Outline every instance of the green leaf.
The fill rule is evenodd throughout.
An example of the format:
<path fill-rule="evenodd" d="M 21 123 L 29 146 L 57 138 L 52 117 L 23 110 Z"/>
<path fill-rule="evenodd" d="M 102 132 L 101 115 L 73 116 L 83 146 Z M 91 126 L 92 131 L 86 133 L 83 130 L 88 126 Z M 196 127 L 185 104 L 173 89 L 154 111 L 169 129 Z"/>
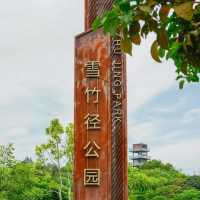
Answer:
<path fill-rule="evenodd" d="M 185 63 L 183 63 L 180 69 L 183 74 L 187 75 L 187 64 Z"/>
<path fill-rule="evenodd" d="M 132 42 L 130 38 L 126 38 L 122 39 L 121 43 L 121 47 L 122 51 L 129 54 L 130 55 L 132 55 Z"/>
<path fill-rule="evenodd" d="M 168 39 L 167 33 L 165 29 L 160 29 L 157 34 L 157 38 L 158 44 L 162 47 L 160 48 L 167 49 L 169 48 Z"/>
<path fill-rule="evenodd" d="M 147 5 L 143 5 L 139 6 L 140 10 L 146 13 L 150 13 L 151 9 L 151 7 Z"/>
<path fill-rule="evenodd" d="M 141 39 L 139 34 L 135 34 L 137 35 L 132 36 L 132 42 L 137 45 L 140 45 L 141 41 Z"/>
<path fill-rule="evenodd" d="M 163 48 L 159 48 L 159 56 L 162 58 L 166 57 L 165 56 L 165 50 Z"/>
<path fill-rule="evenodd" d="M 151 48 L 151 54 L 153 59 L 159 63 L 161 63 L 161 61 L 159 57 L 158 46 L 158 42 L 155 40 L 152 45 Z"/>
<path fill-rule="evenodd" d="M 130 2 L 126 0 L 127 1 L 120 2 L 119 7 L 123 12 L 126 12 L 130 10 Z"/>
<path fill-rule="evenodd" d="M 148 20 L 149 27 L 150 31 L 152 31 L 157 32 L 158 28 L 158 24 L 157 21 L 150 17 Z"/>
<path fill-rule="evenodd" d="M 145 23 L 142 28 L 141 31 L 141 36 L 144 37 L 145 36 L 146 38 L 148 34 L 150 30 L 149 31 L 149 27 L 147 23 Z"/>
<path fill-rule="evenodd" d="M 109 32 L 112 36 L 115 36 L 117 31 L 118 25 L 118 17 L 115 11 L 113 11 L 108 13 L 107 13 L 103 20 L 102 21 L 104 29 L 105 32 Z"/>
<path fill-rule="evenodd" d="M 117 27 L 118 23 L 117 21 L 113 21 L 113 22 L 108 23 L 104 26 L 104 30 L 105 32 L 109 32 L 111 35 L 112 36 L 114 37 L 116 35 L 118 26 Z"/>
<path fill-rule="evenodd" d="M 97 17 L 92 24 L 92 28 L 95 32 L 102 24 L 100 17 Z"/>
<path fill-rule="evenodd" d="M 131 25 L 130 30 L 130 35 L 138 34 L 140 32 L 141 26 L 140 28 L 140 23 L 138 21 L 134 21 Z"/>
<path fill-rule="evenodd" d="M 187 1 L 189 2 L 182 3 L 181 5 L 177 6 L 174 7 L 174 10 L 177 15 L 182 18 L 188 21 L 190 21 L 193 17 L 193 9 L 192 5 L 193 7 L 192 1 Z"/>
<path fill-rule="evenodd" d="M 179 83 L 179 89 L 183 89 L 185 82 L 185 80 L 181 80 Z"/>
<path fill-rule="evenodd" d="M 150 6 L 154 6 L 156 3 L 156 1 L 154 0 L 147 0 L 147 4 Z"/>
<path fill-rule="evenodd" d="M 132 13 L 130 12 L 128 13 L 123 15 L 118 18 L 120 19 L 122 23 L 127 24 L 131 23 L 132 21 Z"/>
<path fill-rule="evenodd" d="M 181 79 L 182 78 L 184 77 L 182 75 L 178 75 L 176 79 L 177 80 Z"/>
<path fill-rule="evenodd" d="M 182 44 L 178 42 L 173 42 L 173 43 L 170 48 L 168 53 L 168 57 L 173 57 L 171 58 L 176 57 L 178 50 L 181 48 Z"/>

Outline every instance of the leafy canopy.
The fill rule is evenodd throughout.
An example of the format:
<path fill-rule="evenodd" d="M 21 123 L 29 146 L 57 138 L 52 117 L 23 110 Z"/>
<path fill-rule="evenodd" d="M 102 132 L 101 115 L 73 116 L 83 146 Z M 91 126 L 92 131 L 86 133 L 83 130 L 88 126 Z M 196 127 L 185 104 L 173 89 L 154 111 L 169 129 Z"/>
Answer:
<path fill-rule="evenodd" d="M 177 80 L 179 80 L 179 86 L 181 90 L 186 82 L 190 83 L 193 82 L 199 82 L 200 74 L 200 2 L 193 0 L 119 0 L 115 0 L 113 8 L 102 16 L 96 19 L 93 24 L 93 29 L 95 30 L 102 26 L 105 32 L 109 33 L 114 37 L 119 36 L 122 38 L 121 47 L 124 52 L 132 55 L 132 49 L 134 45 L 140 45 L 142 38 L 146 38 L 152 32 L 156 35 L 156 39 L 152 43 L 151 50 L 151 54 L 154 60 L 160 63 L 162 59 L 171 59 L 175 62 L 177 76 Z"/>
<path fill-rule="evenodd" d="M 142 166 L 137 168 L 130 165 L 129 168 L 128 178 L 129 180 L 128 184 L 129 194 L 129 200 L 200 200 L 200 190 L 198 189 L 199 183 L 199 176 L 195 176 L 195 180 L 193 176 L 188 176 L 178 171 L 170 164 L 164 164 L 157 160 L 153 160 L 146 163 Z"/>
<path fill-rule="evenodd" d="M 0 167 L 8 167 L 6 166 L 10 167 L 13 166 L 16 162 L 14 154 L 14 148 L 13 144 L 7 144 L 9 145 L 4 146 L 6 145 L 0 145 Z"/>
<path fill-rule="evenodd" d="M 128 178 L 129 200 L 200 200 L 200 176 L 188 176 L 178 171 L 170 164 L 164 164 L 160 161 L 156 160 L 152 160 L 139 167 L 134 167 L 129 164 L 128 173 Z M 48 163 L 36 162 L 30 158 L 27 158 L 23 161 L 16 161 L 13 156 L 11 160 L 15 160 L 15 164 L 11 161 L 12 164 L 0 165 L 0 200 L 56 200 L 60 199 L 59 195 L 60 187 L 60 181 L 58 173 L 58 166 L 57 166 L 49 160 Z M 67 141 L 63 141 L 67 146 L 67 162 L 60 170 L 63 182 L 62 189 L 62 200 L 69 200 L 73 199 L 72 194 L 73 159 L 74 155 L 73 148 L 73 137 L 74 133 L 73 128 L 73 124 L 68 124 L 65 130 L 67 137 Z M 49 131 L 46 132 L 51 139 L 50 133 L 54 135 L 57 139 L 53 141 L 60 141 L 64 139 L 58 139 L 63 133 L 64 128 L 58 120 L 54 120 L 50 122 Z M 12 144 L 10 149 L 7 155 L 14 155 L 14 148 Z M 1 149 L 7 149 L 9 145 L 5 146 L 1 145 Z M 2 160 L 2 153 L 0 157 Z"/>
<path fill-rule="evenodd" d="M 72 170 L 73 162 L 73 136 L 74 132 L 72 123 L 69 123 L 65 129 L 58 119 L 53 119 L 50 123 L 49 127 L 47 128 L 46 129 L 46 134 L 48 137 L 48 142 L 44 144 L 38 145 L 36 147 L 37 162 L 41 167 L 45 167 L 47 165 L 51 165 L 55 169 L 55 173 L 58 178 L 59 182 L 58 195 L 59 193 L 59 200 L 63 200 L 64 198 L 63 192 L 67 196 L 69 200 L 72 199 L 72 183 L 71 181 L 73 168 Z M 69 188 L 64 187 L 64 182 L 66 182 L 68 187 Z M 63 173 L 63 166 L 65 169 L 65 176 Z"/>

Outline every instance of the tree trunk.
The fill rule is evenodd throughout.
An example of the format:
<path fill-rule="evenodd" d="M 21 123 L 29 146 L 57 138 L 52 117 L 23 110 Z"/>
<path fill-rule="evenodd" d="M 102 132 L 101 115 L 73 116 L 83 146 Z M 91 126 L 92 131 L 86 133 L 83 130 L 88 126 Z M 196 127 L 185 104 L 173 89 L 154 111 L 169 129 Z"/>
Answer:
<path fill-rule="evenodd" d="M 59 167 L 59 177 L 60 181 L 59 194 L 59 200 L 62 200 L 62 184 L 63 186 L 62 179 L 60 169 Z"/>
<path fill-rule="evenodd" d="M 59 190 L 59 200 L 62 200 L 62 191 L 60 187 Z"/>

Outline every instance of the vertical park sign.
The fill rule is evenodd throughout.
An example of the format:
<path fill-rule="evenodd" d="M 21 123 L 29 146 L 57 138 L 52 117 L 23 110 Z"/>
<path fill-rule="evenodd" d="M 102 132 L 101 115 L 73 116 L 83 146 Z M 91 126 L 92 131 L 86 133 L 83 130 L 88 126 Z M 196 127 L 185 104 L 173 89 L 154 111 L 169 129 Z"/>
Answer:
<path fill-rule="evenodd" d="M 106 10 L 111 8 L 112 4 L 112 0 L 86 0 L 85 5 L 85 32 L 77 36 L 75 40 L 75 130 L 75 151 L 74 174 L 74 200 L 127 200 L 127 101 L 126 78 L 126 68 L 125 57 L 120 48 L 120 38 L 113 38 L 109 35 L 107 35 L 100 29 L 95 32 L 91 30 L 91 25 L 95 18 L 100 15 Z"/>

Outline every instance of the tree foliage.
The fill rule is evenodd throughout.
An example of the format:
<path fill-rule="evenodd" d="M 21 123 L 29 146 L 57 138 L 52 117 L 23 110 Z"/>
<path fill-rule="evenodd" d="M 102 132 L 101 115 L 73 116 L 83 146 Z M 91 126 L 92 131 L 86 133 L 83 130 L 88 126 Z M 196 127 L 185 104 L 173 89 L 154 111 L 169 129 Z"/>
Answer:
<path fill-rule="evenodd" d="M 68 199 L 71 199 L 72 195 L 72 185 L 70 179 L 71 181 L 72 168 L 72 164 L 73 156 L 72 158 L 73 146 L 73 126 L 74 125 L 70 124 L 66 127 L 66 131 L 65 129 L 61 124 L 58 119 L 55 119 L 51 121 L 49 126 L 46 130 L 46 134 L 48 137 L 48 142 L 44 144 L 38 145 L 36 147 L 36 154 L 38 158 L 38 163 L 42 166 L 49 164 L 55 168 L 55 174 L 57 175 L 59 182 L 58 195 L 59 193 L 59 200 L 63 200 L 63 193 L 68 196 Z M 68 184 L 68 189 L 67 192 L 64 188 L 63 184 L 64 176 L 62 172 L 62 167 L 65 166 L 65 172 L 67 176 L 67 179 L 65 180 Z"/>
<path fill-rule="evenodd" d="M 199 183 L 199 175 L 194 180 L 192 176 L 188 176 L 178 171 L 170 164 L 164 164 L 157 160 L 153 160 L 148 162 L 144 165 L 142 167 L 136 168 L 132 166 L 129 166 L 129 185 L 128 183 L 129 189 L 129 200 L 187 200 L 196 200 L 200 199 L 200 190 L 196 187 Z"/>
<path fill-rule="evenodd" d="M 10 167 L 14 165 L 16 161 L 15 159 L 14 152 L 14 148 L 13 144 L 10 144 L 6 145 L 0 145 L 0 167 Z"/>
<path fill-rule="evenodd" d="M 43 156 L 38 155 L 41 160 L 33 161 L 30 157 L 26 157 L 23 161 L 16 161 L 14 154 L 14 145 L 1 145 L 1 149 L 4 149 L 4 153 L 0 153 L 0 160 L 6 160 L 5 164 L 0 166 L 0 200 L 60 200 L 60 191 L 63 200 L 72 200 L 72 183 L 73 159 L 74 155 L 73 151 L 74 147 L 74 141 L 73 137 L 74 135 L 73 124 L 68 124 L 66 128 L 57 120 L 52 120 L 46 132 L 48 139 L 47 143 L 41 145 L 37 145 L 37 149 L 40 149 L 40 154 L 44 154 Z M 188 176 L 177 170 L 170 164 L 164 164 L 160 161 L 156 160 L 152 160 L 137 168 L 129 164 L 128 173 L 128 180 L 129 200 L 200 200 L 200 177 L 196 175 L 194 176 Z M 65 158 L 62 162 L 59 173 L 57 162 L 52 162 L 52 158 L 57 159 L 59 158 L 58 153 L 58 149 L 53 144 L 66 144 L 59 148 L 59 152 L 66 152 L 62 154 Z M 59 174 L 61 174 L 62 180 L 62 186 L 60 183 L 60 178 Z M 50 155 L 49 155 L 43 152 L 50 151 Z M 51 145 L 47 146 L 50 141 Z"/>
<path fill-rule="evenodd" d="M 30 157 L 26 157 L 23 161 L 16 161 L 14 154 L 14 148 L 13 144 L 5 145 L 0 145 L 0 200 L 70 200 L 72 199 L 72 178 L 73 162 L 73 158 L 74 140 L 73 142 L 74 130 L 73 125 L 74 124 L 70 123 L 65 127 L 60 123 L 58 119 L 55 119 L 51 121 L 49 126 L 46 130 L 47 139 L 48 139 L 47 143 L 38 145 L 36 147 L 37 160 L 33 161 Z"/>
<path fill-rule="evenodd" d="M 181 90 L 186 82 L 190 83 L 193 82 L 199 82 L 200 74 L 200 2 L 193 0 L 119 0 L 115 0 L 113 8 L 102 16 L 97 18 L 93 24 L 93 29 L 95 30 L 100 27 L 103 26 L 104 31 L 109 33 L 114 37 L 121 37 L 121 47 L 124 52 L 132 55 L 132 49 L 134 45 L 140 45 L 142 38 L 146 38 L 149 34 L 153 32 L 157 38 L 152 42 L 151 51 L 152 58 L 159 63 L 164 59 L 171 59 L 175 62 L 177 76 L 177 80 L 179 80 L 179 86 Z"/>

